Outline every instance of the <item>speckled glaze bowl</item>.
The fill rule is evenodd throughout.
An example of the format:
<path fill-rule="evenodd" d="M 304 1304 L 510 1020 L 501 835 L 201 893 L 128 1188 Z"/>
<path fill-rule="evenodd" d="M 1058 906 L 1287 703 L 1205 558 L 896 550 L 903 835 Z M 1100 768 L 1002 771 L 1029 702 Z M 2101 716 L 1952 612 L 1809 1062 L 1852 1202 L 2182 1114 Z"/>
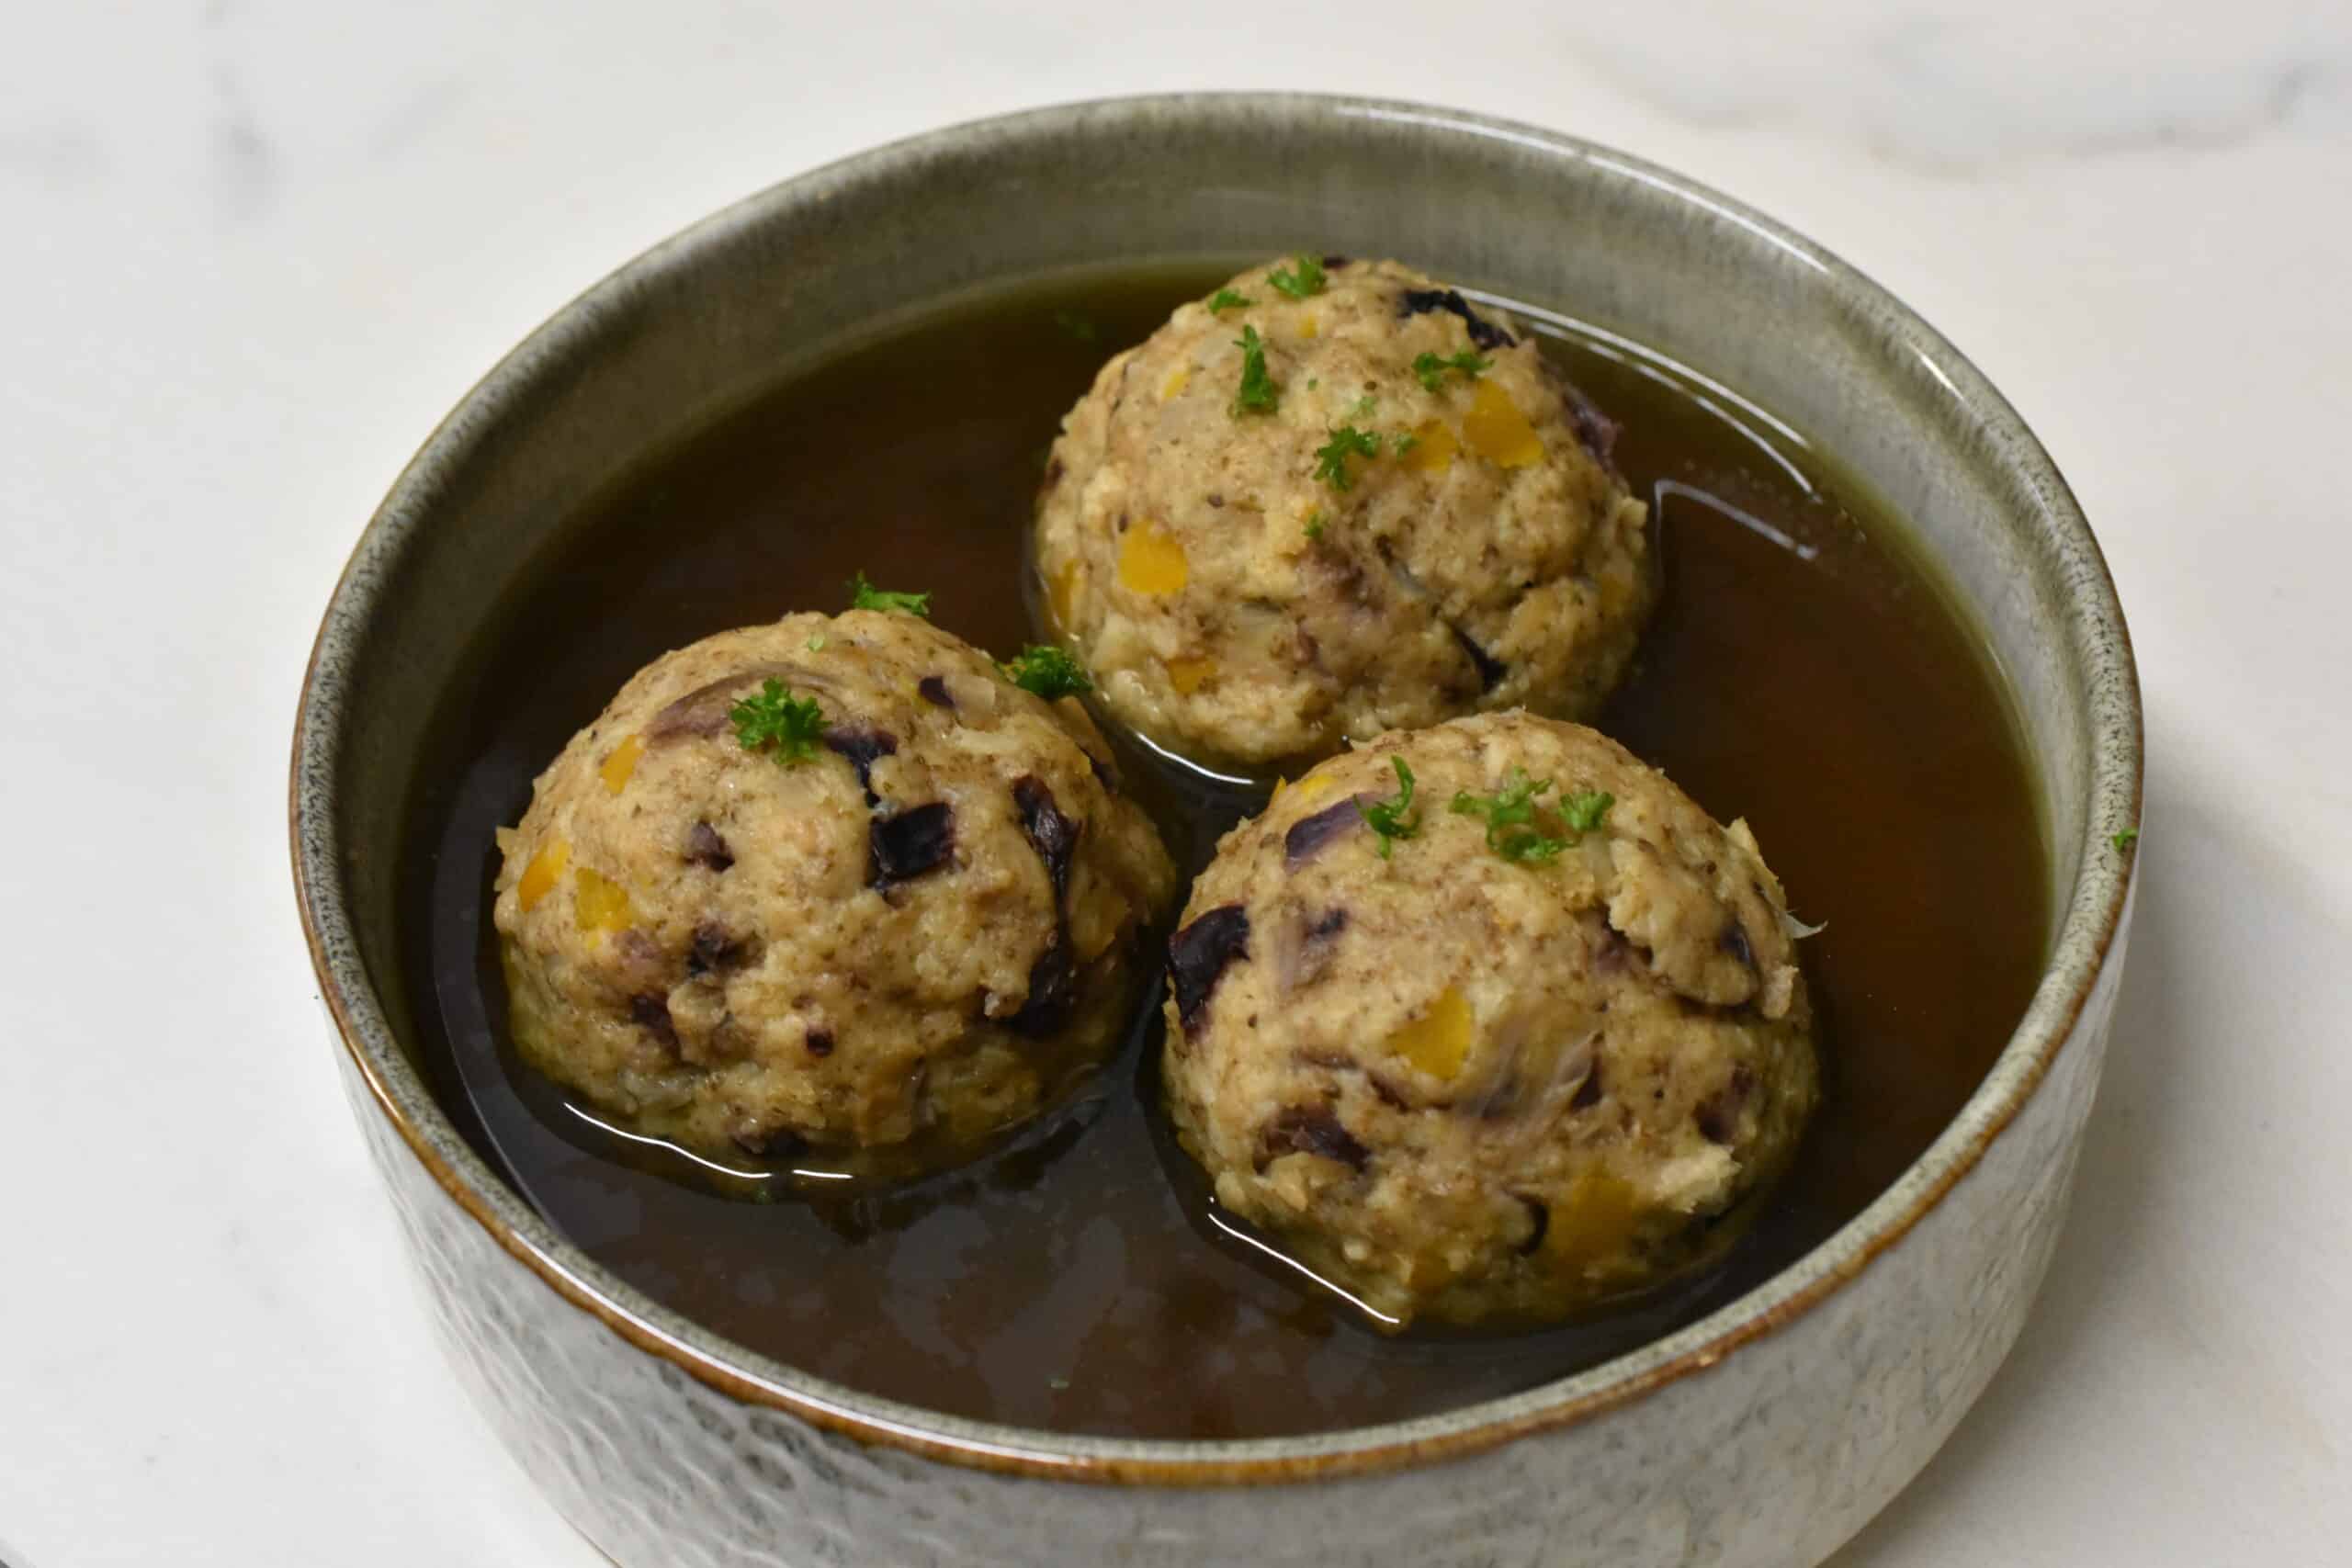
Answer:
<path fill-rule="evenodd" d="M 1221 96 L 1116 101 L 1046 110 L 922 136 L 784 183 L 658 246 L 563 310 L 495 368 L 425 444 L 365 532 L 328 609 L 299 708 L 291 824 L 299 898 L 356 1112 L 394 1201 L 452 1361 L 486 1416 L 570 1520 L 629 1568 L 800 1564 L 1224 1564 L 1600 1565 L 1813 1563 L 1833 1551 L 1919 1470 L 1985 1384 L 2018 1331 L 2054 1245 L 2105 1045 L 2130 913 L 2129 863 L 2108 841 L 2138 815 L 2143 756 L 2136 682 L 2123 620 L 2096 543 L 2048 457 L 2000 397 L 1951 346 L 1872 283 L 1768 219 L 1668 173 L 1569 138 L 1451 111 L 1329 97 Z M 411 1055 L 395 937 L 396 886 L 414 870 L 399 826 L 421 732 L 502 592 L 616 473 L 860 335 L 990 280 L 1134 259 L 1278 253 L 1299 246 L 1398 256 L 1464 283 L 1548 304 L 1667 352 L 1826 447 L 1905 515 L 1977 620 L 2014 689 L 2046 802 L 2056 929 L 2031 1009 L 1964 1111 L 1899 1182 L 1819 1249 L 1735 1304 L 1637 1352 L 1531 1393 L 1403 1425 L 1238 1444 L 1108 1440 L 977 1424 L 865 1396 L 739 1348 L 633 1292 L 549 1228 L 454 1131 Z"/>

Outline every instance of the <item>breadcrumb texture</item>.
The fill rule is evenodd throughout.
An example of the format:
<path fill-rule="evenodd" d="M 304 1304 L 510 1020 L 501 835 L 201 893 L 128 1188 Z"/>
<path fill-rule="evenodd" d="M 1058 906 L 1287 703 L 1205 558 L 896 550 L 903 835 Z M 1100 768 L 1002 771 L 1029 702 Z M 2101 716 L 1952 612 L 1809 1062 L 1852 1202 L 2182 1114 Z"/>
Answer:
<path fill-rule="evenodd" d="M 1679 1276 L 1718 1256 L 1793 1153 L 1819 1091 L 1809 1007 L 1783 892 L 1743 821 L 1722 828 L 1668 779 L 1592 729 L 1509 713 L 1388 736 L 1316 767 L 1226 839 L 1193 890 L 1174 939 L 1163 1082 L 1181 1144 L 1211 1177 L 1217 1203 L 1274 1235 L 1298 1258 L 1399 1325 L 1412 1322 L 1521 1325 L 1556 1320 Z M 1449 809 L 1457 791 L 1490 797 L 1519 773 L 1553 783 L 1538 806 L 1592 791 L 1615 797 L 1600 824 L 1549 861 L 1513 862 L 1494 852 L 1484 819 Z M 1356 805 L 1396 798 L 1398 756 L 1416 774 L 1419 829 L 1383 857 Z M 1548 809 L 1533 824 L 1557 839 L 1576 836 Z"/>
<path fill-rule="evenodd" d="M 1109 712 L 1164 747 L 1198 759 L 1250 765 L 1327 755 L 1343 743 L 1469 713 L 1522 707 L 1570 718 L 1592 713 L 1622 677 L 1656 598 L 1643 503 L 1633 497 L 1608 457 L 1615 428 L 1576 391 L 1510 319 L 1395 262 L 1330 259 L 1323 291 L 1296 300 L 1272 288 L 1267 266 L 1243 273 L 1225 287 L 1252 302 L 1216 311 L 1189 302 L 1145 343 L 1111 359 L 1064 423 L 1038 502 L 1033 556 L 1046 615 L 1084 657 Z M 1257 333 L 1280 399 L 1273 412 L 1238 410 L 1245 326 Z M 1318 456 L 1343 426 L 1377 438 L 1378 455 L 1344 455 L 1341 489 Z M 1484 369 L 1441 368 L 1425 386 L 1417 359 L 1484 358 Z"/>
<path fill-rule="evenodd" d="M 1177 878 L 1151 823 L 1111 787 L 1110 750 L 1075 702 L 1050 705 L 1011 685 L 981 652 L 912 615 L 854 611 L 729 631 L 663 656 L 637 674 L 540 776 L 521 825 L 502 834 L 495 903 L 515 1043 L 525 1058 L 626 1128 L 740 1162 L 746 1154 L 888 1177 L 910 1175 L 964 1157 L 1056 1100 L 1115 1046 L 1149 971 L 1140 935 L 1174 897 Z M 797 763 L 741 745 L 729 711 L 771 681 L 822 708 L 823 738 Z"/>

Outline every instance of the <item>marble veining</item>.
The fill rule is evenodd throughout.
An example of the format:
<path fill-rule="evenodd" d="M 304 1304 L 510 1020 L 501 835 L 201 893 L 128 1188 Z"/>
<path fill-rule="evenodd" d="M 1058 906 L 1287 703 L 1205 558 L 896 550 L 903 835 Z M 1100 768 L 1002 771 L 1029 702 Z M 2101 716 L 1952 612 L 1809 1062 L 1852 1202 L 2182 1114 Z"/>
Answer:
<path fill-rule="evenodd" d="M 2232 147 L 2264 135 L 2300 132 L 2338 138 L 2352 130 L 2352 28 L 2298 0 L 2251 0 L 2244 6 L 2188 7 L 2143 0 L 2052 0 L 2030 17 L 1951 0 L 1896 0 L 1860 17 L 1842 9 L 1725 8 L 1704 0 L 1607 0 L 1577 8 L 1561 26 L 1576 46 L 1605 62 L 1617 80 L 1677 116 L 1718 128 L 1798 128 L 1846 138 L 1906 167 L 1971 176 L 2016 160 Z"/>
<path fill-rule="evenodd" d="M 94 126 L 68 119 L 58 119 L 0 126 L 0 180 L 13 175 L 25 177 L 54 190 L 66 190 L 89 184 L 104 173 L 108 160 L 106 147 Z"/>

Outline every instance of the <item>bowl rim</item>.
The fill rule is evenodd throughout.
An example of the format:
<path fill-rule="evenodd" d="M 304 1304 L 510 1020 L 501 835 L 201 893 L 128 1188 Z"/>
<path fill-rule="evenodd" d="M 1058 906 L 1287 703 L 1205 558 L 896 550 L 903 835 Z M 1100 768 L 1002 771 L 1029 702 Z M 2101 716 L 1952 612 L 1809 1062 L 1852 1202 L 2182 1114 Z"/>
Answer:
<path fill-rule="evenodd" d="M 2100 852 L 2111 832 L 2138 824 L 2143 799 L 2143 720 L 2130 637 L 2104 557 L 2063 476 L 2016 412 L 1966 357 L 1885 289 L 1827 251 L 1757 210 L 1674 172 L 1568 134 L 1438 106 L 1337 95 L 1255 91 L 1142 95 L 1053 105 L 933 129 L 813 168 L 741 198 L 649 248 L 554 312 L 469 389 L 409 461 L 357 539 L 328 604 L 304 674 L 293 738 L 288 810 L 295 888 L 306 943 L 335 1033 L 368 1097 L 436 1185 L 498 1245 L 558 1294 L 632 1345 L 738 1403 L 776 1410 L 841 1437 L 943 1464 L 1040 1479 L 1164 1486 L 1261 1485 L 1385 1472 L 1477 1454 L 1521 1438 L 1589 1421 L 1709 1369 L 1796 1321 L 1842 1290 L 1923 1221 L 2023 1110 L 2057 1060 L 2114 956 L 2138 857 Z M 370 565 L 393 556 L 424 516 L 408 502 L 481 427 L 469 412 L 496 407 L 572 338 L 594 335 L 599 301 L 673 269 L 776 209 L 815 204 L 985 134 L 1001 148 L 1042 146 L 1122 118 L 1205 125 L 1266 116 L 1390 122 L 1594 165 L 1736 227 L 1803 262 L 1919 356 L 1992 440 L 1993 458 L 2024 482 L 2071 586 L 2060 628 L 2086 678 L 2092 718 L 2084 841 L 2039 987 L 2015 1032 L 1957 1115 L 1893 1185 L 1828 1238 L 1760 1285 L 1686 1327 L 1566 1378 L 1429 1416 L 1331 1432 L 1226 1441 L 1112 1438 L 969 1420 L 860 1393 L 752 1352 L 660 1306 L 582 1253 L 530 1208 L 460 1136 L 401 1051 L 365 969 L 338 886 L 333 807 L 303 789 L 304 777 L 329 777 L 339 741 L 341 681 L 322 681 L 330 651 L 364 630 L 377 608 Z"/>

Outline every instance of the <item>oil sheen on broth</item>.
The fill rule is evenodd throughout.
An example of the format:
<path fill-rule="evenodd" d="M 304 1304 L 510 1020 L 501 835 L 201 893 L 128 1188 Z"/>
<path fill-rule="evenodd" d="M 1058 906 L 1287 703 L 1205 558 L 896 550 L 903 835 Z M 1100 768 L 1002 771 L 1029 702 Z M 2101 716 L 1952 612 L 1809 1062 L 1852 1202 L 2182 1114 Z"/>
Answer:
<path fill-rule="evenodd" d="M 1527 1335 L 1379 1335 L 1211 1208 L 1193 1167 L 1168 1140 L 1156 1111 L 1157 1009 L 1145 1009 L 1123 1056 L 1078 1100 L 991 1157 L 917 1188 L 876 1193 L 743 1179 L 606 1129 L 513 1057 L 489 912 L 494 828 L 518 818 L 534 775 L 642 662 L 714 630 L 842 604 L 842 583 L 861 568 L 888 587 L 930 589 L 938 624 L 1005 656 L 1032 636 L 1023 606 L 1021 545 L 1046 443 L 1102 359 L 1225 275 L 1187 269 L 1026 289 L 938 316 L 797 381 L 619 486 L 515 593 L 445 705 L 407 817 L 407 863 L 418 866 L 402 924 L 423 1055 L 466 1134 L 562 1232 L 646 1293 L 741 1344 L 851 1387 L 955 1415 L 1064 1430 L 1150 1438 L 1254 1438 L 1404 1419 L 1532 1387 L 1618 1354 L 1730 1301 L 1810 1248 L 1884 1190 L 1950 1120 L 2003 1044 L 2035 985 L 2047 929 L 2039 816 L 2007 705 L 1974 639 L 1881 516 L 1826 464 L 1672 367 L 1566 322 L 1548 325 L 1545 346 L 1623 430 L 1616 457 L 1657 514 L 1666 594 L 1634 674 L 1598 725 L 1670 774 L 1718 818 L 1748 818 L 1804 919 L 1827 924 L 1804 949 L 1825 1052 L 1825 1100 L 1796 1167 L 1737 1250 L 1714 1271 L 1633 1310 Z M 1176 791 L 1132 751 L 1124 767 L 1187 874 L 1203 864 L 1232 808 Z"/>

